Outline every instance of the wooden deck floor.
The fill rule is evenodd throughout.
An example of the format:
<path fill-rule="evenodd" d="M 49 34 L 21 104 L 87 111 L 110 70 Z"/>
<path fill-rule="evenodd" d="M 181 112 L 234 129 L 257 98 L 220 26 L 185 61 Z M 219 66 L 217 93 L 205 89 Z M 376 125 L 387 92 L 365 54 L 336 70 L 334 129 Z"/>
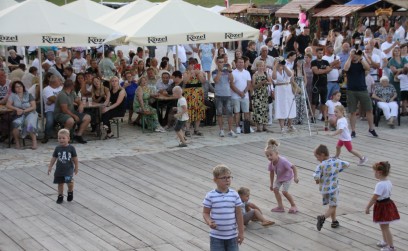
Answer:
<path fill-rule="evenodd" d="M 281 141 L 281 153 L 299 167 L 300 184 L 292 184 L 290 189 L 300 210 L 297 215 L 271 213 L 270 208 L 277 206 L 274 197 L 268 188 L 269 182 L 266 159 L 263 154 L 264 142 L 255 142 L 225 147 L 208 147 L 139 155 L 132 157 L 118 157 L 111 159 L 81 162 L 76 184 L 74 202 L 56 205 L 56 186 L 52 184 L 52 177 L 46 175 L 46 167 L 24 168 L 0 172 L 0 250 L 141 250 L 146 251 L 209 250 L 208 226 L 204 224 L 202 217 L 202 201 L 207 191 L 214 187 L 211 170 L 216 164 L 225 163 L 233 170 L 233 187 L 248 186 L 252 193 L 251 200 L 263 210 L 265 216 L 276 221 L 276 225 L 265 229 L 255 222 L 249 224 L 245 232 L 245 241 L 239 250 L 378 250 L 375 245 L 382 235 L 378 226 L 372 222 L 372 216 L 364 214 L 364 209 L 371 195 L 376 182 L 370 165 L 375 161 L 390 160 L 392 165 L 391 178 L 394 186 L 392 198 L 397 204 L 402 220 L 391 225 L 397 250 L 408 250 L 408 201 L 407 190 L 408 186 L 407 151 L 408 134 L 399 135 L 383 132 L 380 139 L 360 135 L 354 141 L 354 147 L 369 158 L 369 166 L 358 167 L 356 158 L 344 150 L 342 158 L 352 162 L 352 166 L 341 175 L 340 205 L 338 211 L 341 227 L 333 230 L 327 222 L 320 233 L 315 228 L 315 217 L 326 209 L 321 204 L 321 197 L 312 178 L 312 173 L 317 163 L 311 151 L 320 143 L 328 144 L 332 153 L 337 140 L 326 136 L 288 138 Z"/>

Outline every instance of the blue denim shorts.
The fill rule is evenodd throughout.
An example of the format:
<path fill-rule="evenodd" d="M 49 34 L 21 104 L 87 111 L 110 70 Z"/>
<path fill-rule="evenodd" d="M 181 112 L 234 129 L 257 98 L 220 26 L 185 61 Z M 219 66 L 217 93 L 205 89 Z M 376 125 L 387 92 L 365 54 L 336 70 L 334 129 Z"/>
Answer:
<path fill-rule="evenodd" d="M 215 99 L 216 111 L 216 115 L 221 116 L 223 115 L 224 108 L 225 110 L 225 114 L 229 116 L 233 115 L 232 114 L 232 108 L 231 97 L 229 96 L 216 96 Z"/>
<path fill-rule="evenodd" d="M 210 251 L 238 251 L 239 249 L 238 243 L 238 239 L 237 237 L 230 239 L 219 239 L 212 237 L 210 237 Z"/>

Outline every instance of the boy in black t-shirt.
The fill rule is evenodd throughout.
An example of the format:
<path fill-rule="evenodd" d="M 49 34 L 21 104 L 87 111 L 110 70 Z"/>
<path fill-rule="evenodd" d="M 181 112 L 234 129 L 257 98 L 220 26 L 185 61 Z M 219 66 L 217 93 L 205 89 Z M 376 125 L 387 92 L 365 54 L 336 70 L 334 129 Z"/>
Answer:
<path fill-rule="evenodd" d="M 319 105 L 319 96 L 320 98 L 320 109 L 323 116 L 322 118 L 326 120 L 326 106 L 325 104 L 327 100 L 327 91 L 328 93 L 327 84 L 327 74 L 332 70 L 328 61 L 322 59 L 323 55 L 323 48 L 317 48 L 316 51 L 317 55 L 317 59 L 313 60 L 311 63 L 313 73 L 312 90 L 312 121 L 314 121 L 315 110 L 317 105 Z"/>
<path fill-rule="evenodd" d="M 59 145 L 55 149 L 51 160 L 48 169 L 48 175 L 51 173 L 53 165 L 57 162 L 55 171 L 54 176 L 54 184 L 58 184 L 58 198 L 56 202 L 60 205 L 63 201 L 63 197 L 64 183 L 67 183 L 68 188 L 68 192 L 67 201 L 73 201 L 73 192 L 74 184 L 73 175 L 75 172 L 75 176 L 78 172 L 78 160 L 76 151 L 74 147 L 69 144 L 70 136 L 69 130 L 65 129 L 61 129 L 58 133 L 58 137 Z"/>

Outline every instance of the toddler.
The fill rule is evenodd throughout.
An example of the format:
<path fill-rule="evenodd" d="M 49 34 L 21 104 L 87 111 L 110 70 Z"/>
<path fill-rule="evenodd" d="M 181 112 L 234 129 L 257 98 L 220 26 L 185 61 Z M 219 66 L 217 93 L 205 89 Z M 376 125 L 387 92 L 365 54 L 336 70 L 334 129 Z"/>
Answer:
<path fill-rule="evenodd" d="M 285 212 L 281 196 L 279 192 L 280 187 L 282 186 L 282 193 L 289 202 L 291 206 L 288 213 L 297 213 L 298 210 L 296 206 L 292 196 L 288 192 L 292 178 L 297 184 L 299 181 L 296 167 L 292 164 L 285 158 L 279 155 L 278 149 L 279 143 L 273 139 L 270 139 L 267 144 L 265 151 L 266 156 L 270 162 L 268 169 L 270 172 L 270 190 L 274 192 L 278 205 L 278 207 L 272 209 L 271 212 Z M 276 180 L 274 183 L 275 177 L 276 173 Z"/>
<path fill-rule="evenodd" d="M 406 112 L 406 107 L 408 104 L 408 66 L 405 66 L 402 71 L 397 77 L 400 81 L 400 88 L 401 92 L 400 95 L 400 99 L 402 102 L 402 111 L 401 115 L 406 116 L 408 115 L 407 110 Z"/>
<path fill-rule="evenodd" d="M 379 180 L 375 187 L 373 196 L 369 202 L 366 208 L 366 214 L 370 214 L 370 209 L 374 204 L 373 219 L 374 222 L 380 224 L 383 240 L 377 243 L 377 247 L 381 247 L 381 251 L 391 251 L 395 250 L 393 244 L 393 240 L 392 235 L 389 228 L 389 223 L 400 219 L 400 217 L 397 208 L 394 203 L 390 198 L 392 189 L 392 183 L 387 178 L 389 174 L 390 170 L 390 166 L 389 162 L 378 162 L 373 165 L 374 174 L 375 178 Z"/>
<path fill-rule="evenodd" d="M 332 95 L 330 101 L 329 99 L 326 103 L 328 120 L 329 124 L 331 130 L 334 131 L 336 130 L 337 119 L 335 115 L 334 110 L 337 105 L 342 105 L 339 101 L 341 97 L 341 93 L 339 91 L 335 90 Z"/>
<path fill-rule="evenodd" d="M 64 183 L 67 183 L 68 188 L 68 192 L 67 201 L 73 201 L 73 191 L 74 185 L 73 174 L 78 174 L 78 160 L 76 151 L 74 147 L 69 144 L 70 136 L 69 130 L 65 129 L 61 129 L 58 133 L 58 139 L 59 145 L 55 149 L 51 160 L 48 169 L 48 176 L 51 172 L 53 166 L 57 161 L 54 176 L 54 184 L 58 184 L 58 197 L 56 203 L 61 204 L 63 201 L 63 197 Z"/>
<path fill-rule="evenodd" d="M 241 187 L 238 191 L 238 193 L 240 197 L 242 202 L 243 202 L 241 206 L 243 217 L 244 225 L 248 224 L 250 220 L 258 220 L 260 221 L 262 226 L 269 226 L 274 224 L 275 222 L 268 220 L 265 219 L 259 207 L 249 201 L 250 194 L 250 190 L 249 189 L 245 187 Z"/>
<path fill-rule="evenodd" d="M 178 137 L 180 141 L 179 147 L 187 147 L 187 146 L 184 133 L 182 129 L 183 127 L 184 129 L 185 125 L 189 118 L 188 112 L 187 103 L 186 99 L 182 96 L 182 88 L 179 86 L 175 86 L 173 89 L 173 96 L 177 98 L 178 99 L 176 108 L 178 112 L 173 116 L 178 119 L 177 120 L 174 130 L 175 130 Z"/>
<path fill-rule="evenodd" d="M 316 184 L 319 184 L 319 189 L 322 195 L 323 199 L 323 205 L 329 205 L 329 207 L 325 214 L 317 216 L 317 228 L 319 232 L 324 224 L 326 218 L 331 217 L 332 222 L 331 227 L 335 228 L 339 227 L 339 223 L 336 218 L 336 211 L 339 191 L 338 180 L 338 176 L 341 171 L 345 168 L 349 167 L 349 163 L 336 158 L 329 158 L 329 152 L 327 146 L 323 145 L 319 145 L 315 150 L 314 154 L 318 161 L 321 162 L 317 167 L 313 175 Z"/>

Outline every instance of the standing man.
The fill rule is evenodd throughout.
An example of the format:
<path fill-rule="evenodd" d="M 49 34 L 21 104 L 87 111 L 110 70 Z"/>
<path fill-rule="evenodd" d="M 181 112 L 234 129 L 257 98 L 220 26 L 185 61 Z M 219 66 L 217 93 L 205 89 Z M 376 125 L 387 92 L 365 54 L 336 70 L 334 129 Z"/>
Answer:
<path fill-rule="evenodd" d="M 326 108 L 325 104 L 327 100 L 328 92 L 327 79 L 327 75 L 332 69 L 330 66 L 329 62 L 323 59 L 323 48 L 317 48 L 316 51 L 317 55 L 317 59 L 313 60 L 311 63 L 313 73 L 312 90 L 312 122 L 315 123 L 315 111 L 318 104 L 319 106 L 319 98 L 320 100 L 320 109 L 322 116 L 322 120 L 326 120 L 326 113 L 325 115 Z"/>
<path fill-rule="evenodd" d="M 373 79 L 375 82 L 379 82 L 378 72 L 378 68 L 379 70 L 381 64 L 381 60 L 379 56 L 373 53 L 373 48 L 370 43 L 366 45 L 365 48 L 364 54 L 370 67 L 370 74 Z"/>
<path fill-rule="evenodd" d="M 350 53 L 351 54 L 349 58 L 345 64 L 344 69 L 347 73 L 347 107 L 350 114 L 350 122 L 352 131 L 351 133 L 351 137 L 356 137 L 355 126 L 356 128 L 356 119 L 357 103 L 359 102 L 361 107 L 366 113 L 367 120 L 369 127 L 369 131 L 374 137 L 378 137 L 378 136 L 374 129 L 373 116 L 372 109 L 372 102 L 368 92 L 365 80 L 366 71 L 367 73 L 370 69 L 370 67 L 366 60 L 363 60 L 363 52 L 360 50 L 356 51 L 354 48 Z"/>
<path fill-rule="evenodd" d="M 217 67 L 212 73 L 212 77 L 214 81 L 215 85 L 215 90 L 216 112 L 217 122 L 220 130 L 219 134 L 220 138 L 225 136 L 224 132 L 223 123 L 223 113 L 224 109 L 228 119 L 228 136 L 233 137 L 237 137 L 232 128 L 233 124 L 233 114 L 231 102 L 231 90 L 234 80 L 232 73 L 231 65 L 224 65 L 223 55 L 217 57 L 216 62 Z"/>
<path fill-rule="evenodd" d="M 294 43 L 294 47 L 297 54 L 297 55 L 301 54 L 304 55 L 306 47 L 308 47 L 310 42 L 310 31 L 309 27 L 304 27 L 304 28 L 302 32 L 299 36 L 297 36 L 295 41 Z"/>
<path fill-rule="evenodd" d="M 326 55 L 324 55 L 322 59 L 328 61 L 331 68 L 331 70 L 327 75 L 327 87 L 328 91 L 327 100 L 329 100 L 331 96 L 334 91 L 339 91 L 340 87 L 338 81 L 339 77 L 340 59 L 334 54 L 334 50 L 332 45 L 328 45 L 326 48 Z"/>
<path fill-rule="evenodd" d="M 233 84 L 231 85 L 232 95 L 231 94 L 232 101 L 232 105 L 234 109 L 236 126 L 236 133 L 239 134 L 241 133 L 240 122 L 240 112 L 242 111 L 244 114 L 244 119 L 248 121 L 250 120 L 249 105 L 249 97 L 248 93 L 251 83 L 251 77 L 249 72 L 244 69 L 244 59 L 238 58 L 236 64 L 237 68 L 232 72 L 233 78 Z M 252 128 L 250 132 L 253 132 Z"/>

